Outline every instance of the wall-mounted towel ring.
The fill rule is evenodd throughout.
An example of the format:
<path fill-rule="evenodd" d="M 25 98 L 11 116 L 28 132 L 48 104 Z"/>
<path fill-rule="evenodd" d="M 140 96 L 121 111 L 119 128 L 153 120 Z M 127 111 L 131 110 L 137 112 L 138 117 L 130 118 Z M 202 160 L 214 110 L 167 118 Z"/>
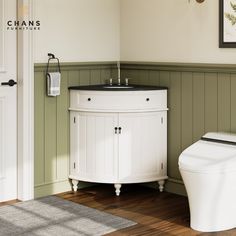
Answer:
<path fill-rule="evenodd" d="M 47 65 L 46 73 L 50 72 L 48 71 L 50 62 L 52 60 L 57 60 L 58 68 L 58 70 L 61 74 L 60 64 L 59 59 L 55 57 L 55 55 L 51 53 L 48 53 L 48 57 L 49 57 Z"/>
<path fill-rule="evenodd" d="M 54 96 L 52 97 L 58 96 L 60 95 L 60 91 L 61 77 L 61 72 L 59 59 L 54 56 L 54 54 L 50 53 L 48 53 L 49 58 L 48 60 L 46 72 L 47 84 L 47 95 L 50 96 Z M 58 71 L 54 72 L 49 72 L 49 68 L 50 60 L 57 60 L 58 64 Z"/>

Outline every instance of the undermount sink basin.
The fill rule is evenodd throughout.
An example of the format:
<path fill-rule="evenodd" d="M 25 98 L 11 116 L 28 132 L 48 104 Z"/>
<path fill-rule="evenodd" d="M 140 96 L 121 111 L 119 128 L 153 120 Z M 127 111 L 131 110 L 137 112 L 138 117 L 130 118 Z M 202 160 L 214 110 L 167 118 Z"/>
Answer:
<path fill-rule="evenodd" d="M 103 88 L 116 89 L 126 89 L 135 88 L 132 86 L 128 86 L 122 85 L 118 86 L 120 85 L 113 85 L 115 86 L 111 85 L 109 86 L 103 86 Z"/>

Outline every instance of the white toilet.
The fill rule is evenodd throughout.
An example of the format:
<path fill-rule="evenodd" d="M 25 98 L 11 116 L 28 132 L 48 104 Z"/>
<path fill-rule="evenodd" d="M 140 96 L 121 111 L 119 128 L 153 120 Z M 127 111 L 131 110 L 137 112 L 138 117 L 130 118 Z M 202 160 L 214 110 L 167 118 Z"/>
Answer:
<path fill-rule="evenodd" d="M 190 209 L 190 226 L 195 230 L 206 232 L 211 232 L 231 229 L 236 227 L 236 135 L 227 133 L 207 133 L 198 141 L 183 151 L 179 158 L 179 167 L 186 189 L 188 197 Z"/>

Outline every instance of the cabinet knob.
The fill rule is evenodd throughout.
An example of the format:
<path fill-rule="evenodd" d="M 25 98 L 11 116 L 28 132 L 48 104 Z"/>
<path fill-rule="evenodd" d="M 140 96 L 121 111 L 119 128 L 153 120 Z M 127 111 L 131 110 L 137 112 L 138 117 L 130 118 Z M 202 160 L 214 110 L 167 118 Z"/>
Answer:
<path fill-rule="evenodd" d="M 88 101 L 91 101 L 91 98 L 88 98 Z"/>
<path fill-rule="evenodd" d="M 117 129 L 117 127 L 113 128 L 115 129 L 115 134 L 117 134 L 118 127 Z"/>
<path fill-rule="evenodd" d="M 120 126 L 119 128 L 119 134 L 121 134 L 121 132 L 122 128 Z"/>
<path fill-rule="evenodd" d="M 150 99 L 148 98 L 146 98 L 147 103 Z"/>

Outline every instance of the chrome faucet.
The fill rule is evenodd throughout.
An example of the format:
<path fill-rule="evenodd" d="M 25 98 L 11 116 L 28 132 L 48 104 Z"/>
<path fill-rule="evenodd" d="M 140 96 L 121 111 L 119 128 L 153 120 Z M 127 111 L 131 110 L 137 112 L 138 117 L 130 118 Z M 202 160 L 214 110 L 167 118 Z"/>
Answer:
<path fill-rule="evenodd" d="M 117 83 L 120 87 L 121 83 L 121 79 L 119 77 L 117 81 L 119 82 Z"/>
<path fill-rule="evenodd" d="M 120 71 L 120 63 L 118 60 L 117 64 L 118 72 L 118 86 L 122 85 L 121 84 Z"/>

